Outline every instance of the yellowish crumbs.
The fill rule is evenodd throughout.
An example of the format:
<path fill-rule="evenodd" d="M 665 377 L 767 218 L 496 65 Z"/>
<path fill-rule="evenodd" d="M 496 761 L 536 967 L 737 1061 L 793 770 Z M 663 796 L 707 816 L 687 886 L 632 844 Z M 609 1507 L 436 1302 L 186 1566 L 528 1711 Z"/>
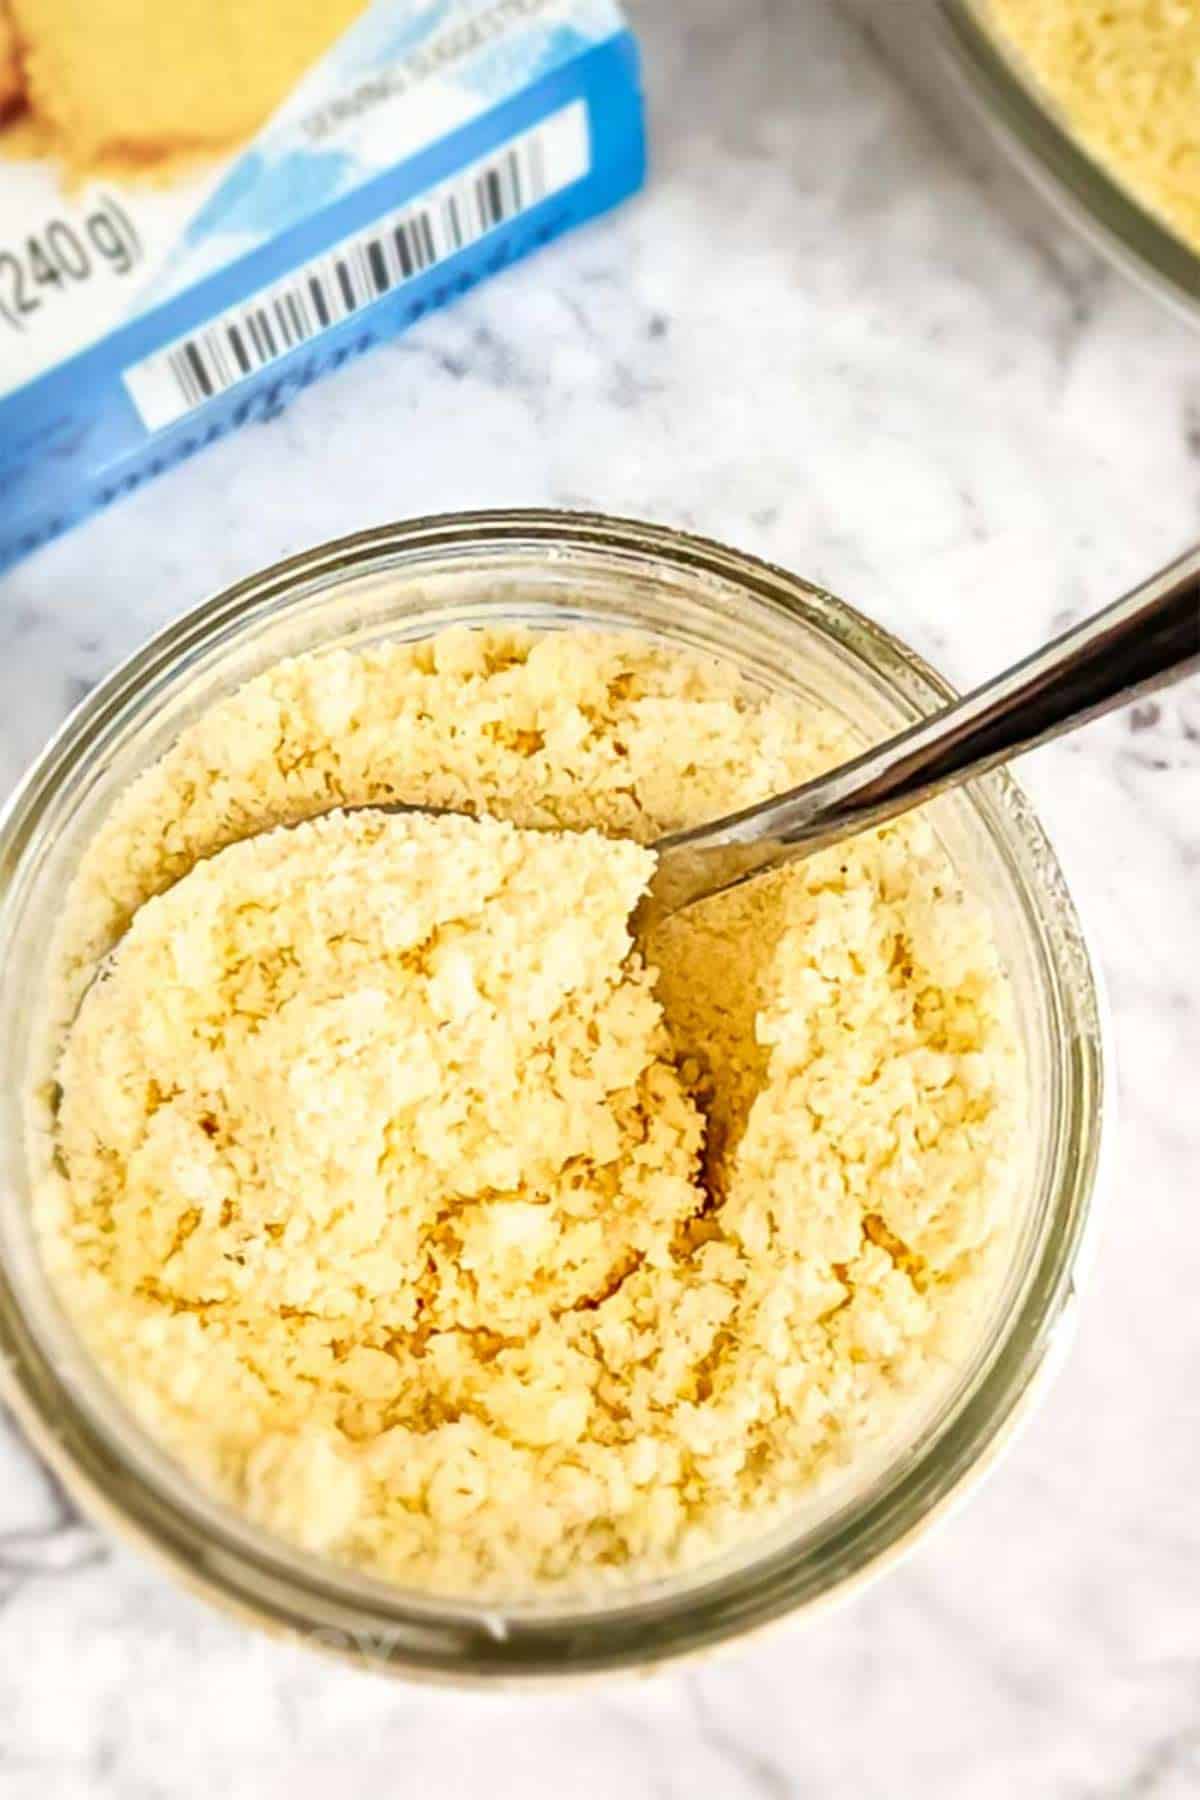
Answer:
<path fill-rule="evenodd" d="M 1020 57 L 1041 91 L 1060 112 L 1066 125 L 1129 193 L 1194 248 L 1200 251 L 1200 6 L 1193 0 L 1024 0 L 983 0 L 984 13 Z"/>
<path fill-rule="evenodd" d="M 638 955 L 627 920 L 653 869 L 653 839 L 807 777 L 849 749 L 838 720 L 753 689 L 730 666 L 624 635 L 453 631 L 424 642 L 306 656 L 271 669 L 201 717 L 113 809 L 81 868 L 64 925 L 60 1017 L 70 1020 L 37 1205 L 43 1253 L 77 1327 L 142 1423 L 209 1489 L 288 1539 L 414 1587 L 497 1597 L 627 1582 L 689 1567 L 767 1529 L 909 1436 L 969 1358 L 1010 1252 L 1023 1175 L 1024 1075 L 1012 1007 L 984 912 L 964 895 L 927 824 L 907 820 L 676 917 Z M 466 810 L 477 819 L 332 810 L 397 801 Z M 111 968 L 88 989 L 92 967 L 129 926 Z"/>

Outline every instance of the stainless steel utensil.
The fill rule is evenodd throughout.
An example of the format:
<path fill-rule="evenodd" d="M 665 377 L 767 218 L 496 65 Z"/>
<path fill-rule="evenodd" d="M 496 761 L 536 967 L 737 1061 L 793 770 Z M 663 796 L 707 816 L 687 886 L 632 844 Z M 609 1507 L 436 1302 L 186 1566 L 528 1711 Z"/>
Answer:
<path fill-rule="evenodd" d="M 1074 627 L 1008 671 L 963 698 L 823 776 L 744 811 L 659 840 L 657 873 L 633 920 L 639 938 L 662 919 L 688 905 L 877 825 L 1130 701 L 1200 669 L 1200 552 L 1198 548 L 1158 573 L 1115 604 Z"/>

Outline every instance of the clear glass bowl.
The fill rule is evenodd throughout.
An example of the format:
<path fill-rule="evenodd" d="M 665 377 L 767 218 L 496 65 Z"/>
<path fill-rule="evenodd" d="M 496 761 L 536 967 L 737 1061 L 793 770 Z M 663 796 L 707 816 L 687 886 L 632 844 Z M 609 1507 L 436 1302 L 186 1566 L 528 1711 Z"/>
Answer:
<path fill-rule="evenodd" d="M 1042 96 L 997 32 L 990 28 L 979 0 L 935 0 L 933 15 L 943 52 L 991 129 L 1036 186 L 1082 231 L 1095 247 L 1195 324 L 1200 324 L 1200 256 L 1122 187 L 1118 173 L 1091 156 Z"/>
<path fill-rule="evenodd" d="M 1034 1149 L 1030 1185 L 1005 1290 L 992 1317 L 981 1319 L 978 1354 L 914 1439 L 822 1517 L 804 1516 L 702 1571 L 586 1604 L 541 1602 L 504 1609 L 428 1598 L 334 1565 L 267 1536 L 198 1490 L 136 1427 L 68 1327 L 41 1268 L 30 1219 L 31 1158 L 22 1132 L 22 1097 L 51 1071 L 38 1003 L 59 904 L 84 846 L 115 797 L 212 701 L 280 657 L 315 647 L 424 636 L 453 622 L 505 622 L 559 628 L 588 624 L 632 630 L 729 657 L 767 689 L 818 698 L 873 737 L 940 706 L 951 690 L 905 647 L 828 594 L 737 552 L 668 530 L 590 516 L 511 513 L 434 518 L 375 530 L 295 557 L 220 594 L 161 633 L 89 696 L 52 741 L 0 820 L 0 1392 L 81 1504 L 158 1557 L 178 1579 L 248 1619 L 408 1675 L 463 1680 L 570 1676 L 644 1665 L 701 1649 L 843 1591 L 905 1547 L 989 1462 L 1063 1341 L 1099 1161 L 1105 1108 L 1101 1019 L 1090 960 L 1056 860 L 1020 789 L 1002 774 L 936 803 L 934 822 L 967 881 L 987 896 L 1015 992 L 1026 1049 Z"/>

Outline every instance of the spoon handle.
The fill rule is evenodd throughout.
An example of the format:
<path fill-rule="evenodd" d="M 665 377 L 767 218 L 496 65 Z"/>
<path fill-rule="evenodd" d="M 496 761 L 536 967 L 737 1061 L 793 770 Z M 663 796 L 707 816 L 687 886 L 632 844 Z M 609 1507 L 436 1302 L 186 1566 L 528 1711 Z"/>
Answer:
<path fill-rule="evenodd" d="M 751 809 L 660 841 L 658 870 L 648 900 L 648 912 L 659 918 L 690 902 L 879 824 L 1131 700 L 1200 669 L 1200 552 L 1197 548 L 1111 606 L 1071 629 L 999 677 L 826 775 Z"/>

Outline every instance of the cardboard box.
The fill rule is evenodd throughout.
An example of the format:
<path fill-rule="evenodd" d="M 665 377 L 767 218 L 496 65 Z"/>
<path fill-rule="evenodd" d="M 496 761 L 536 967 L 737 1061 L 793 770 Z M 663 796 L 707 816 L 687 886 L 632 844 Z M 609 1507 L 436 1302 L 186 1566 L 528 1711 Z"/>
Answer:
<path fill-rule="evenodd" d="M 5 160 L 0 134 L 0 568 L 228 432 L 278 412 L 296 392 L 501 268 L 637 190 L 645 175 L 644 127 L 636 46 L 614 0 L 377 0 L 316 64 L 250 144 L 221 164 L 153 183 L 98 173 L 72 188 L 51 159 Z"/>

